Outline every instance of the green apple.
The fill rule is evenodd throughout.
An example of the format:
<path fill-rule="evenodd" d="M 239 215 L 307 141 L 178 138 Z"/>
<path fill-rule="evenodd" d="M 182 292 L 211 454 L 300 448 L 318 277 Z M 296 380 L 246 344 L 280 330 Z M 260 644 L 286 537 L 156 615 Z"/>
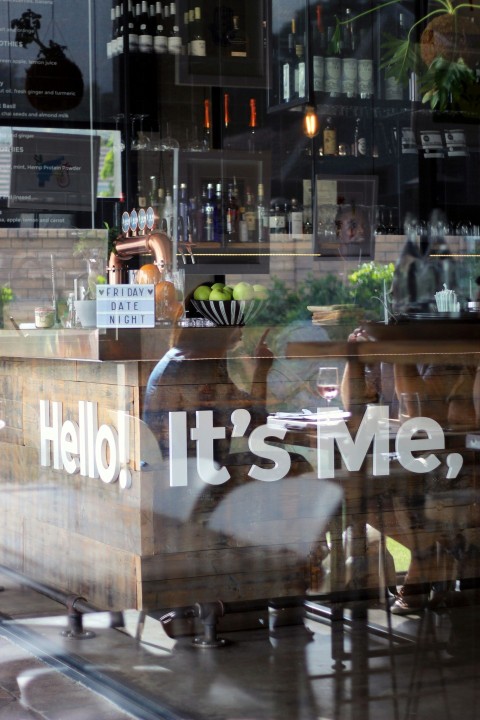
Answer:
<path fill-rule="evenodd" d="M 230 299 L 232 299 L 233 295 L 233 288 L 229 287 L 230 286 L 226 286 L 223 288 L 223 292 L 228 294 Z"/>
<path fill-rule="evenodd" d="M 214 283 L 211 287 L 211 290 L 223 290 L 224 288 L 224 284 L 220 282 L 216 282 L 218 283 Z"/>
<path fill-rule="evenodd" d="M 254 284 L 253 286 L 254 294 L 255 299 L 264 300 L 268 299 L 268 290 L 262 285 L 258 284 Z"/>
<path fill-rule="evenodd" d="M 228 292 L 227 294 L 223 289 L 212 289 L 209 296 L 209 300 L 218 301 L 220 300 L 225 301 L 229 301 L 232 299 L 231 298 Z"/>
<path fill-rule="evenodd" d="M 210 287 L 205 285 L 201 285 L 196 288 L 193 295 L 194 300 L 202 301 L 209 300 L 211 289 Z"/>
<path fill-rule="evenodd" d="M 253 288 L 251 284 L 243 281 L 236 284 L 233 290 L 233 299 L 238 300 L 250 300 L 254 298 L 254 292 Z"/>

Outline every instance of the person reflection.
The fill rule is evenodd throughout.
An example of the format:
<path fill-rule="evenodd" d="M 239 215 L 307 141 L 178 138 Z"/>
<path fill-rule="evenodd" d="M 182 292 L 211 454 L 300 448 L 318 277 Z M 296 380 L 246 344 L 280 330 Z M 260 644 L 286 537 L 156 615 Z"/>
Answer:
<path fill-rule="evenodd" d="M 169 451 L 169 412 L 182 411 L 213 410 L 215 425 L 226 427 L 231 426 L 231 414 L 234 409 L 245 408 L 251 412 L 253 426 L 264 423 L 266 416 L 265 405 L 266 381 L 273 359 L 272 354 L 265 341 L 268 330 L 263 332 L 258 342 L 251 362 L 254 366 L 250 393 L 240 389 L 229 374 L 227 358 L 228 352 L 238 345 L 242 337 L 241 327 L 197 328 L 177 328 L 173 329 L 169 350 L 157 364 L 148 379 L 144 401 L 143 418 L 158 440 L 162 456 L 167 459 Z M 217 461 L 225 460 L 229 450 L 229 441 L 214 442 L 218 452 Z M 194 447 L 189 444 L 189 455 Z"/>
<path fill-rule="evenodd" d="M 437 472 L 424 475 L 403 471 L 400 485 L 391 482 L 389 491 L 384 493 L 382 499 L 384 532 L 408 548 L 411 553 L 411 561 L 405 579 L 391 608 L 394 614 L 406 614 L 420 610 L 433 590 L 449 588 L 454 578 L 454 547 L 465 528 L 465 492 L 470 492 L 474 486 L 471 469 L 466 462 L 459 476 L 450 481 L 446 476 L 446 461 L 441 452 L 437 454 L 441 456 L 441 465 Z M 357 418 L 357 425 L 367 404 L 380 401 L 384 405 L 393 388 L 397 400 L 404 393 L 418 397 L 418 405 L 411 417 L 420 415 L 433 419 L 441 425 L 444 431 L 476 429 L 479 423 L 478 406 L 476 399 L 478 381 L 475 369 L 464 365 L 449 365 L 431 362 L 427 364 L 406 362 L 400 357 L 393 362 L 393 374 L 378 366 L 370 369 L 370 374 L 365 374 L 365 365 L 353 356 L 347 363 L 342 383 L 342 398 L 346 409 L 352 410 Z M 436 511 L 433 523 L 431 519 L 431 497 L 449 496 L 449 504 L 441 511 Z M 367 342 L 372 340 L 364 329 L 358 328 L 347 337 L 350 342 Z M 378 525 L 379 512 L 376 497 L 368 499 L 372 506 L 368 521 L 374 527 Z M 458 437 L 464 448 L 464 435 L 452 435 L 451 444 Z M 390 417 L 396 420 L 391 404 Z"/>

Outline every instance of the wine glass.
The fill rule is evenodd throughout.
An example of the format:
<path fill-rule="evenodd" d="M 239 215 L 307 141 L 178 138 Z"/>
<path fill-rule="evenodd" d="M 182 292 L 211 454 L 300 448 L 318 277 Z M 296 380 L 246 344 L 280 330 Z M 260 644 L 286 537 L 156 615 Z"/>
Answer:
<path fill-rule="evenodd" d="M 179 144 L 178 140 L 171 136 L 170 131 L 170 124 L 168 121 L 166 124 L 166 135 L 160 139 L 160 144 L 161 150 L 171 150 L 179 148 Z"/>
<path fill-rule="evenodd" d="M 144 114 L 132 115 L 132 135 L 131 150 L 136 150 L 136 151 L 149 149 L 149 138 L 145 134 L 143 128 L 143 121 L 148 115 Z M 137 119 L 139 122 L 139 130 L 137 135 L 135 137 L 135 122 Z"/>
<path fill-rule="evenodd" d="M 339 392 L 339 384 L 338 367 L 320 367 L 318 371 L 316 385 L 318 394 L 327 402 L 327 407 L 330 408 L 331 401 L 337 397 Z"/>

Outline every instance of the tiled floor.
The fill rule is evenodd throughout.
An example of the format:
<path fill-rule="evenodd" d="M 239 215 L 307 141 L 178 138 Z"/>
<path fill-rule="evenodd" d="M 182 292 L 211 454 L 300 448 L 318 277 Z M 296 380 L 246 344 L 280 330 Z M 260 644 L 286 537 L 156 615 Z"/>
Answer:
<path fill-rule="evenodd" d="M 4 620 L 0 627 L 0 720 L 125 720 L 133 716 L 145 718 L 207 718 L 211 720 L 411 720 L 457 720 L 477 720 L 480 716 L 480 665 L 475 661 L 476 636 L 467 634 L 458 657 L 452 658 L 436 641 L 449 637 L 449 616 L 431 613 L 407 618 L 392 617 L 393 628 L 402 642 L 395 642 L 396 652 L 391 655 L 392 643 L 386 628 L 387 615 L 383 609 L 369 610 L 370 630 L 362 618 L 352 619 L 345 636 L 345 650 L 351 655 L 334 669 L 331 654 L 331 625 L 308 617 L 303 625 L 280 628 L 272 632 L 265 628 L 224 634 L 231 642 L 221 649 L 193 648 L 191 638 L 169 639 L 156 620 L 147 619 L 140 644 L 131 635 L 137 631 L 138 613 L 132 612 L 125 615 L 130 633 L 108 628 L 107 615 L 87 616 L 84 624 L 97 634 L 90 640 L 66 639 L 60 634 L 67 624 L 64 608 L 29 590 L 5 582 L 6 590 L 0 594 L 0 614 L 16 620 Z M 85 687 L 80 680 L 106 680 L 113 703 Z M 52 664 L 64 663 L 67 656 L 74 659 L 75 673 L 61 674 Z M 37 651 L 25 644 L 26 630 L 35 633 Z M 409 643 L 422 636 L 425 643 Z M 126 690 L 125 703 L 119 696 Z M 473 619 L 464 614 L 467 623 Z"/>

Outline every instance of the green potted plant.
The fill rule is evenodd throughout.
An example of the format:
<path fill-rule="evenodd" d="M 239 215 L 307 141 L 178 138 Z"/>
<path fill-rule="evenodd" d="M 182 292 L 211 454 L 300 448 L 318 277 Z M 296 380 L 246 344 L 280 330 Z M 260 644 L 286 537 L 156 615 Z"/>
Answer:
<path fill-rule="evenodd" d="M 9 285 L 5 285 L 0 287 L 0 328 L 4 328 L 4 307 L 14 300 L 14 296 L 13 291 Z"/>
<path fill-rule="evenodd" d="M 480 24 L 475 23 L 474 11 L 480 11 L 480 4 L 455 0 L 431 0 L 428 11 L 411 24 L 404 38 L 396 38 L 385 33 L 382 44 L 383 53 L 381 66 L 387 74 L 406 84 L 411 73 L 415 72 L 418 78 L 423 102 L 429 104 L 432 110 L 440 111 L 451 110 L 474 113 L 480 111 L 480 90 L 476 81 L 475 67 L 480 59 Z M 339 51 L 341 27 L 382 9 L 398 4 L 402 0 L 389 0 L 345 20 L 337 20 L 337 26 L 332 41 L 335 50 Z"/>

